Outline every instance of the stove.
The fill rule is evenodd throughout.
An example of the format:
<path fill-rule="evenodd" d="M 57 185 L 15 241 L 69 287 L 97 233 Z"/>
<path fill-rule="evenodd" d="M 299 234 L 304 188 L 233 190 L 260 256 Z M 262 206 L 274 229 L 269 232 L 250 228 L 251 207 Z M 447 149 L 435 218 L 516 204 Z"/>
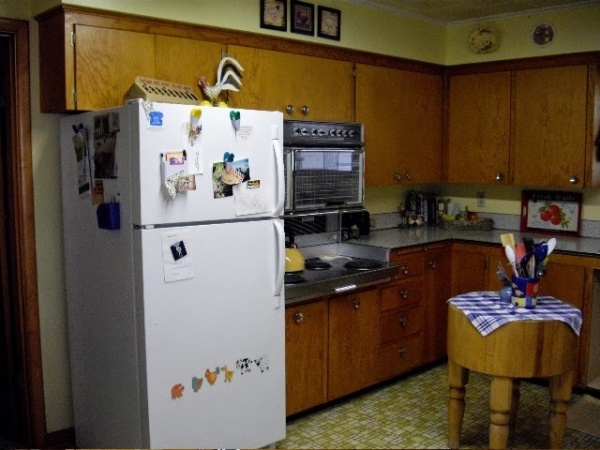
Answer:
<path fill-rule="evenodd" d="M 326 295 L 345 293 L 358 288 L 388 281 L 398 272 L 399 267 L 384 260 L 378 260 L 353 256 L 339 256 L 335 258 L 327 257 L 327 261 L 317 257 L 309 257 L 305 262 L 305 270 L 285 274 L 285 294 L 286 304 Z"/>

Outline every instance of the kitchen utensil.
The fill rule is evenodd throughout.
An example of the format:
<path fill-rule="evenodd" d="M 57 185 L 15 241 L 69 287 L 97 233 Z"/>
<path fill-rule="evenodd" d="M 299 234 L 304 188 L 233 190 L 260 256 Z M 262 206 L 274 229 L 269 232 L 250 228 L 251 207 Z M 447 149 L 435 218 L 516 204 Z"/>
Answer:
<path fill-rule="evenodd" d="M 304 270 L 305 262 L 304 256 L 298 249 L 296 244 L 291 244 L 289 248 L 286 248 L 285 253 L 285 272 L 296 272 Z"/>
<path fill-rule="evenodd" d="M 510 286 L 510 280 L 507 275 L 500 261 L 499 260 L 498 265 L 497 275 L 500 281 L 506 286 Z"/>
<path fill-rule="evenodd" d="M 505 253 L 507 258 L 513 269 L 513 273 L 517 274 L 515 250 L 510 245 L 506 245 L 508 246 L 505 246 Z"/>
<path fill-rule="evenodd" d="M 534 253 L 535 261 L 535 265 L 534 272 L 533 276 L 538 277 L 542 276 L 545 272 L 545 263 L 547 259 L 549 246 L 545 240 L 535 246 L 535 255 Z"/>
<path fill-rule="evenodd" d="M 500 235 L 502 245 L 505 246 L 510 245 L 514 250 L 515 246 L 515 242 L 514 235 L 511 233 L 506 233 Z"/>
<path fill-rule="evenodd" d="M 552 238 L 548 240 L 547 244 L 548 248 L 547 255 L 548 256 L 552 253 L 557 243 L 557 242 L 556 238 Z"/>
<path fill-rule="evenodd" d="M 521 242 L 516 245 L 515 250 L 516 266 L 517 272 L 521 276 L 523 276 L 523 271 L 527 268 L 523 265 L 527 263 L 525 259 L 527 255 L 526 249 L 524 244 Z"/>

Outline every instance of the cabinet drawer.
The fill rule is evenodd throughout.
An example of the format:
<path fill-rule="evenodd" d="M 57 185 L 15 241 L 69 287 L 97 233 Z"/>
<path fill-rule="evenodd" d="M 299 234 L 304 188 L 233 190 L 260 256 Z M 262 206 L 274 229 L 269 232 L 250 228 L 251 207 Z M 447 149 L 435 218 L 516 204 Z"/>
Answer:
<path fill-rule="evenodd" d="M 421 336 L 418 334 L 413 337 L 408 339 L 392 343 L 381 347 L 379 357 L 380 379 L 386 379 L 402 373 L 414 368 L 422 364 L 423 358 L 423 341 Z"/>
<path fill-rule="evenodd" d="M 383 311 L 404 307 L 420 302 L 423 295 L 423 279 L 420 277 L 386 287 L 381 290 L 380 310 Z"/>
<path fill-rule="evenodd" d="M 382 317 L 380 321 L 381 325 L 381 343 L 384 344 L 391 341 L 404 338 L 421 330 L 422 324 L 423 311 L 421 307 L 416 307 L 418 308 L 406 309 L 397 311 Z"/>
<path fill-rule="evenodd" d="M 400 266 L 399 273 L 393 278 L 400 280 L 422 275 L 424 272 L 424 263 L 425 257 L 423 253 L 412 253 L 404 254 L 399 251 L 392 251 L 390 255 L 390 261 Z"/>

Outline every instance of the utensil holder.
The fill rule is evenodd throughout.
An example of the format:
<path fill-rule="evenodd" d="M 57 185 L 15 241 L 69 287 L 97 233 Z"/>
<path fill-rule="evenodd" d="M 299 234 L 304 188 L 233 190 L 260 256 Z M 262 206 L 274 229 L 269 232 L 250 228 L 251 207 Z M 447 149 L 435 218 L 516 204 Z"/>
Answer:
<path fill-rule="evenodd" d="M 511 303 L 518 307 L 532 309 L 536 307 L 539 287 L 539 278 L 535 278 L 519 277 L 513 274 L 511 283 L 512 291 Z"/>

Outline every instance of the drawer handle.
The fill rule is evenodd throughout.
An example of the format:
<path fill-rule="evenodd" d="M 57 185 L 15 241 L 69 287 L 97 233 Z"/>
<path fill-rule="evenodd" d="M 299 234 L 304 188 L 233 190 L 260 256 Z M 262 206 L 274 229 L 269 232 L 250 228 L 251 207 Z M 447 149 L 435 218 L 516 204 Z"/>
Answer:
<path fill-rule="evenodd" d="M 399 268 L 400 272 L 402 272 L 403 275 L 408 276 L 408 275 L 410 271 L 408 266 L 403 266 Z"/>
<path fill-rule="evenodd" d="M 433 260 L 428 262 L 429 266 L 433 269 L 435 269 L 437 265 L 437 261 L 435 260 Z"/>
<path fill-rule="evenodd" d="M 361 303 L 359 299 L 355 299 L 357 300 L 354 300 L 353 305 L 354 309 L 358 310 L 360 307 Z"/>
<path fill-rule="evenodd" d="M 408 299 L 409 295 L 409 293 L 408 289 L 401 289 L 399 293 L 401 298 L 405 300 Z"/>
<path fill-rule="evenodd" d="M 402 317 L 399 321 L 399 322 L 402 327 L 406 327 L 408 322 L 408 318 L 406 317 Z"/>
<path fill-rule="evenodd" d="M 303 313 L 299 312 L 297 312 L 294 316 L 294 322 L 297 324 L 301 324 L 303 320 Z"/>
<path fill-rule="evenodd" d="M 402 348 L 398 350 L 398 355 L 402 358 L 403 358 L 407 356 L 407 350 L 406 348 Z"/>

